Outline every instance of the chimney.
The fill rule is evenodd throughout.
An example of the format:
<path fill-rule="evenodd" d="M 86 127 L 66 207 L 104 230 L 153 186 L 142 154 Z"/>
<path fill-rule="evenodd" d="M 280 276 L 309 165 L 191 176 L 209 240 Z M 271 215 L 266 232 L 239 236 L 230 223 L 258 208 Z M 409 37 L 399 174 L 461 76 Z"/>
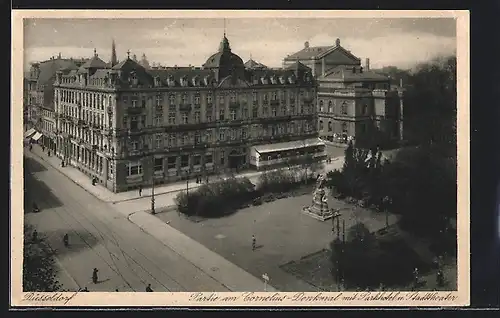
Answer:
<path fill-rule="evenodd" d="M 365 63 L 365 67 L 366 71 L 369 71 L 370 69 L 370 59 L 368 58 L 366 58 Z"/>

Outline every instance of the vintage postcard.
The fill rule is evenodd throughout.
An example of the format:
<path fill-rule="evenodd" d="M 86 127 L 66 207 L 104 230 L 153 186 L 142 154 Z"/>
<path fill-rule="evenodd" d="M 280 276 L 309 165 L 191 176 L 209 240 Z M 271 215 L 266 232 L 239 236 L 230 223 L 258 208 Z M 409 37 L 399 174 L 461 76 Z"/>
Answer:
<path fill-rule="evenodd" d="M 11 266 L 11 306 L 461 306 L 469 304 L 469 11 L 69 11 L 63 10 L 41 11 L 13 10 L 12 21 Z"/>

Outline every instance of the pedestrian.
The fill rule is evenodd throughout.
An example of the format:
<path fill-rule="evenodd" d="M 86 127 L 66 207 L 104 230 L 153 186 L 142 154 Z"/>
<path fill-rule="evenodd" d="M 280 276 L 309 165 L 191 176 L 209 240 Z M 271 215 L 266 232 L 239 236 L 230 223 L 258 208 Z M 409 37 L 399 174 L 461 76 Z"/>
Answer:
<path fill-rule="evenodd" d="M 32 147 L 33 147 L 31 143 L 30 142 L 29 149 L 31 151 L 32 151 Z"/>
<path fill-rule="evenodd" d="M 148 284 L 146 288 L 146 292 L 153 292 L 152 287 L 151 289 L 151 284 Z"/>
<path fill-rule="evenodd" d="M 82 290 L 80 291 L 84 292 L 89 292 L 88 288 L 86 287 Z"/>
<path fill-rule="evenodd" d="M 115 289 L 115 292 L 119 292 L 119 290 L 117 289 Z"/>
<path fill-rule="evenodd" d="M 414 276 L 414 280 L 415 286 L 417 286 L 419 281 L 419 273 L 418 268 L 415 267 L 414 271 L 413 272 Z"/>
<path fill-rule="evenodd" d="M 51 155 L 51 151 L 49 149 L 48 151 L 48 157 L 52 156 Z"/>
<path fill-rule="evenodd" d="M 93 269 L 92 280 L 94 284 L 97 284 L 98 280 L 98 269 L 96 268 Z"/>
<path fill-rule="evenodd" d="M 69 235 L 66 233 L 63 237 L 63 242 L 65 247 L 68 247 L 69 245 Z"/>
<path fill-rule="evenodd" d="M 43 146 L 42 144 L 42 152 L 44 152 L 45 148 L 44 144 Z"/>
<path fill-rule="evenodd" d="M 139 193 L 139 196 L 142 196 L 142 186 L 140 185 L 138 189 Z"/>
<path fill-rule="evenodd" d="M 32 238 L 33 242 L 36 242 L 38 239 L 38 233 L 36 229 L 35 229 L 32 234 Z"/>
<path fill-rule="evenodd" d="M 209 178 L 210 177 L 206 176 L 206 181 L 207 185 L 209 182 Z"/>
<path fill-rule="evenodd" d="M 444 286 L 444 275 L 441 269 L 440 268 L 437 272 L 436 280 L 437 286 L 441 287 Z"/>
<path fill-rule="evenodd" d="M 256 248 L 256 240 L 255 235 L 252 235 L 252 250 L 254 251 Z"/>

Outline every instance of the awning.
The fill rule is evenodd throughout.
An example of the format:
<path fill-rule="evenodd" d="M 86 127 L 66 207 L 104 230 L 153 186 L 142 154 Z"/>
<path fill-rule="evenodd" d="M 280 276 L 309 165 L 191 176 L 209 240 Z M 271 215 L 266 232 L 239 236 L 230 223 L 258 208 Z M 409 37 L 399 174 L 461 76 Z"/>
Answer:
<path fill-rule="evenodd" d="M 42 134 L 38 132 L 31 138 L 36 141 L 37 141 L 41 138 Z"/>
<path fill-rule="evenodd" d="M 273 144 L 261 145 L 254 146 L 255 151 L 258 153 L 267 153 L 272 152 L 283 151 L 293 149 L 299 149 L 316 146 L 321 146 L 326 144 L 318 138 L 314 138 L 312 139 L 300 140 Z"/>
<path fill-rule="evenodd" d="M 34 134 L 36 133 L 36 130 L 33 128 L 31 128 L 24 133 L 24 138 L 29 138 Z"/>

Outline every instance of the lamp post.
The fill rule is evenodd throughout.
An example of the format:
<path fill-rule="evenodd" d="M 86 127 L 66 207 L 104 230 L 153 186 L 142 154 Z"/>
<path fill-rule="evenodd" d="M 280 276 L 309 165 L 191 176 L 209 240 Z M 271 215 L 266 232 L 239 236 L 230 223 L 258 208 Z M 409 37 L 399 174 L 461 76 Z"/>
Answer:
<path fill-rule="evenodd" d="M 156 214 L 155 207 L 155 179 L 154 162 L 154 155 L 152 155 L 152 188 L 151 205 L 151 212 L 153 215 Z"/>

